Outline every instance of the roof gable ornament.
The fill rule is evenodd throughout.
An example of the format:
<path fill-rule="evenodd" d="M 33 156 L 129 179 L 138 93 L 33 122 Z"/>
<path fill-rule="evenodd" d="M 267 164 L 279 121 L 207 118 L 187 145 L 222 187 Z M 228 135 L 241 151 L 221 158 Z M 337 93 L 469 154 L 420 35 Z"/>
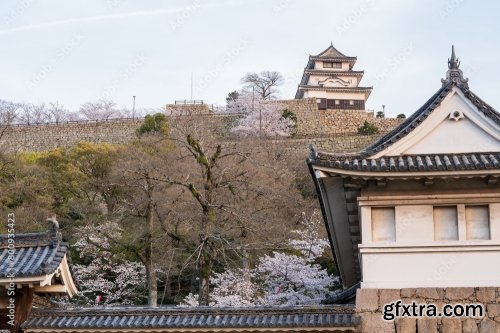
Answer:
<path fill-rule="evenodd" d="M 452 45 L 452 52 L 451 57 L 448 61 L 448 70 L 446 74 L 446 78 L 441 80 L 443 86 L 450 84 L 454 84 L 459 87 L 468 88 L 468 78 L 463 78 L 463 73 L 461 69 L 459 69 L 460 65 L 460 61 L 458 59 L 455 54 L 454 45 Z"/>

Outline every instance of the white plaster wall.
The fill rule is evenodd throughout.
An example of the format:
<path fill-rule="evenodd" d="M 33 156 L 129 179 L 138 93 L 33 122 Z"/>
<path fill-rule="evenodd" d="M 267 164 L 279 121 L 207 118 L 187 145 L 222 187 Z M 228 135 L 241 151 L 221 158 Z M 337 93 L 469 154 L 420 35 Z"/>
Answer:
<path fill-rule="evenodd" d="M 347 82 L 351 81 L 351 83 L 346 87 L 357 87 L 358 85 L 358 80 L 356 76 L 341 75 L 337 75 L 337 77 Z M 328 78 L 327 76 L 311 75 L 309 78 L 308 85 L 312 85 L 316 86 L 318 85 L 318 81 L 323 81 Z M 336 86 L 340 87 L 344 87 L 344 86 L 340 84 L 336 84 Z"/>
<path fill-rule="evenodd" d="M 466 252 L 464 247 L 447 248 L 447 252 L 443 252 L 444 248 L 431 249 L 427 248 L 415 248 L 411 250 L 427 250 L 423 252 L 394 253 L 374 252 L 365 252 L 362 248 L 361 261 L 363 274 L 362 283 L 362 288 L 408 288 L 431 287 L 484 287 L 500 285 L 500 264 L 500 245 L 487 249 L 478 245 L 471 245 Z"/>
<path fill-rule="evenodd" d="M 492 203 L 489 205 L 490 221 L 490 234 L 491 240 L 495 240 L 500 242 L 500 203 Z"/>
<path fill-rule="evenodd" d="M 465 118 L 458 121 L 447 119 L 443 120 L 436 128 L 429 133 L 422 140 L 405 151 L 409 154 L 423 154 L 446 153 L 477 152 L 488 152 L 500 150 L 500 141 L 491 136 L 469 119 Z"/>
<path fill-rule="evenodd" d="M 342 67 L 340 68 L 324 68 L 323 65 L 323 61 L 315 61 L 315 69 L 324 70 L 330 70 L 345 71 L 349 71 L 349 63 L 345 62 L 342 63 Z"/>
<path fill-rule="evenodd" d="M 359 100 L 365 100 L 365 96 L 364 93 L 348 92 L 335 92 L 329 91 L 313 90 L 309 90 L 307 95 L 309 96 L 307 97 L 324 98 L 332 99 Z"/>
<path fill-rule="evenodd" d="M 434 242 L 433 210 L 433 205 L 403 205 L 395 207 L 396 223 L 396 238 L 397 242 Z"/>

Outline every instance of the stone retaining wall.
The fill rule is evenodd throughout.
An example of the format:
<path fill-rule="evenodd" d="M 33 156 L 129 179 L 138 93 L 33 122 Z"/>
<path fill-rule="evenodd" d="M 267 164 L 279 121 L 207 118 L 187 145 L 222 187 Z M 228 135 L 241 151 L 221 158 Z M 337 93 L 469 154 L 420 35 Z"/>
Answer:
<path fill-rule="evenodd" d="M 285 100 L 275 101 L 295 114 L 298 121 L 297 134 L 305 136 L 317 135 L 321 135 L 325 136 L 341 134 L 352 134 L 357 133 L 359 127 L 363 125 L 365 121 L 373 124 L 378 128 L 380 133 L 388 132 L 401 123 L 405 119 L 391 118 L 375 118 L 373 111 L 357 110 L 343 110 L 339 109 L 331 110 L 319 110 L 315 98 L 308 98 L 297 100 Z"/>
<path fill-rule="evenodd" d="M 319 149 L 338 152 L 356 151 L 363 148 L 373 141 L 374 137 L 357 135 L 357 128 L 361 126 L 366 119 L 379 128 L 381 135 L 400 123 L 401 119 L 379 119 L 373 117 L 373 113 L 353 110 L 318 110 L 315 98 L 311 99 L 273 101 L 272 103 L 279 103 L 283 109 L 288 109 L 297 116 L 297 132 L 294 138 L 273 140 L 282 144 L 286 143 L 292 149 L 302 149 L 310 143 L 316 144 Z M 116 120 L 98 121 L 71 122 L 52 124 L 14 126 L 7 128 L 0 141 L 0 149 L 10 152 L 15 151 L 38 151 L 47 150 L 62 146 L 70 146 L 80 141 L 117 144 L 125 143 L 134 138 L 136 129 L 141 125 L 143 119 L 114 119 Z M 194 105 L 200 108 L 185 119 L 195 119 L 197 125 L 206 126 L 214 135 L 228 139 L 232 138 L 231 128 L 236 125 L 242 114 L 226 114 L 206 113 L 208 107 L 204 105 Z M 181 116 L 170 116 L 173 121 L 183 121 Z M 187 107 L 180 104 L 181 109 Z"/>
<path fill-rule="evenodd" d="M 358 289 L 356 299 L 356 312 L 360 319 L 358 333 L 376 333 L 380 332 L 389 333 L 495 333 L 500 332 L 500 287 L 480 287 L 478 288 L 427 288 L 405 289 Z M 482 304 L 486 312 L 482 318 L 461 317 L 449 318 L 414 317 L 398 318 L 392 321 L 384 321 L 383 316 L 384 305 L 388 304 L 400 300 L 405 304 L 409 304 L 414 301 L 419 304 L 435 304 L 440 312 L 445 304 Z"/>
<path fill-rule="evenodd" d="M 210 114 L 211 112 L 208 104 L 167 104 L 165 108 L 165 114 L 168 115 L 180 116 L 181 115 L 187 115 L 206 114 Z"/>

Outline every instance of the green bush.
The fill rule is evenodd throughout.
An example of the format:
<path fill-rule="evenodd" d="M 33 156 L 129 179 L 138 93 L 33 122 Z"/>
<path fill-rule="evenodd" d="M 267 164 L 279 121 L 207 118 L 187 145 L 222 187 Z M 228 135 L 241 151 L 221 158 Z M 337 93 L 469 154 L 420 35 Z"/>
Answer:
<path fill-rule="evenodd" d="M 282 112 L 282 118 L 291 120 L 293 123 L 292 127 L 291 125 L 292 133 L 293 134 L 295 134 L 297 127 L 297 115 L 288 109 L 284 109 Z"/>
<path fill-rule="evenodd" d="M 375 134 L 379 132 L 378 128 L 373 124 L 368 122 L 369 121 L 365 121 L 363 125 L 364 126 L 359 127 L 358 130 L 358 134 L 365 135 L 370 135 Z"/>
<path fill-rule="evenodd" d="M 406 115 L 402 113 L 400 114 L 398 114 L 397 117 L 399 119 L 405 119 L 406 117 Z"/>
<path fill-rule="evenodd" d="M 144 121 L 141 125 L 137 130 L 137 134 L 155 133 L 159 133 L 167 135 L 169 130 L 168 121 L 167 117 L 161 113 L 157 113 L 153 115 L 145 115 Z"/>

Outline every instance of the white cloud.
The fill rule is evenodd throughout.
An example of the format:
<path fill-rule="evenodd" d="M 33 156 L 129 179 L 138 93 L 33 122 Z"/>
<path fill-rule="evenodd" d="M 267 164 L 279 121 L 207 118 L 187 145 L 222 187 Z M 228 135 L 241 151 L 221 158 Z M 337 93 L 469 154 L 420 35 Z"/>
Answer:
<path fill-rule="evenodd" d="M 72 18 L 32 24 L 14 27 L 6 29 L 0 30 L 0 35 L 2 35 L 39 29 L 63 26 L 74 24 L 86 23 L 100 21 L 116 20 L 141 17 L 146 17 L 178 13 L 192 10 L 193 7 L 200 8 L 207 8 L 220 7 L 230 5 L 238 5 L 243 3 L 243 1 L 225 1 L 227 2 L 208 3 L 202 4 L 194 3 L 191 5 L 167 9 L 162 9 L 139 11 L 94 16 L 77 18 Z"/>

